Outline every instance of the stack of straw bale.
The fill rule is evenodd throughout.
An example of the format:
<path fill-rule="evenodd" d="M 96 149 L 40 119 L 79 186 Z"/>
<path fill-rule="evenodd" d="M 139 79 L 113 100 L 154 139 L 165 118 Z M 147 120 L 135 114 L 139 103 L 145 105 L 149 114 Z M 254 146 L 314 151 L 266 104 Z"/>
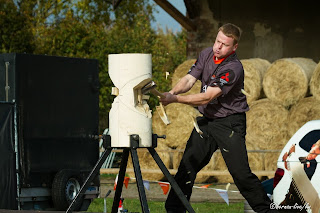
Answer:
<path fill-rule="evenodd" d="M 263 59 L 257 58 L 254 58 L 250 59 L 245 59 L 241 60 L 242 65 L 243 65 L 245 77 L 244 80 L 244 89 L 247 95 L 247 100 L 249 104 L 258 99 L 262 97 L 264 97 L 264 93 L 262 89 L 262 83 L 264 75 L 267 69 L 270 67 L 271 63 L 268 61 Z"/>
<path fill-rule="evenodd" d="M 267 98 L 258 100 L 250 103 L 250 110 L 247 114 L 247 150 L 281 150 L 287 142 L 298 129 L 308 121 L 316 119 L 320 119 L 320 105 L 316 98 L 316 94 L 320 87 L 320 65 L 315 63 L 312 59 L 304 58 L 285 58 L 274 61 L 267 70 L 263 78 L 263 90 Z M 264 163 L 264 170 L 275 170 L 279 153 L 274 153 L 271 152 L 262 154 Z M 315 96 L 307 97 L 310 95 L 309 91 Z"/>
<path fill-rule="evenodd" d="M 317 64 L 311 59 L 303 58 L 285 58 L 274 61 L 271 65 L 265 74 L 263 81 L 263 87 L 266 97 L 275 102 L 279 103 L 288 108 L 306 96 L 309 88 L 309 83 L 313 72 Z"/>

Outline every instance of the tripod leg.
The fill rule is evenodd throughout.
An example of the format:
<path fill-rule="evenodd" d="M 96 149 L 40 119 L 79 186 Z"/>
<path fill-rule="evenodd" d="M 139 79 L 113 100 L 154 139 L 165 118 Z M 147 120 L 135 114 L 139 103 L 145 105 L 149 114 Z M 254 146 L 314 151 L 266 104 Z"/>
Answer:
<path fill-rule="evenodd" d="M 112 148 L 107 148 L 103 153 L 97 162 L 94 167 L 85 181 L 74 199 L 68 208 L 66 212 L 67 213 L 69 213 L 73 211 L 75 205 L 80 199 L 84 194 L 88 187 L 88 183 L 90 183 L 96 176 L 99 172 L 101 167 L 112 150 Z"/>
<path fill-rule="evenodd" d="M 134 168 L 134 170 L 137 182 L 137 186 L 139 194 L 140 202 L 142 210 L 143 213 L 149 213 L 149 210 L 148 205 L 144 188 L 141 172 L 138 158 L 137 151 L 136 149 L 132 148 L 131 151 L 131 155 Z"/>
<path fill-rule="evenodd" d="M 125 174 L 126 170 L 129 153 L 129 148 L 124 148 L 122 156 L 118 178 L 115 195 L 114 196 L 113 206 L 112 209 L 112 213 L 117 213 L 118 211 L 118 206 L 119 204 L 122 191 Z"/>
<path fill-rule="evenodd" d="M 154 148 L 148 148 L 149 151 L 152 156 L 165 176 L 166 176 L 172 187 L 175 192 L 179 198 L 182 203 L 189 213 L 195 213 L 195 212 L 186 198 L 184 194 L 175 180 L 169 172 L 165 165 L 163 163 L 161 159 L 157 153 Z"/>

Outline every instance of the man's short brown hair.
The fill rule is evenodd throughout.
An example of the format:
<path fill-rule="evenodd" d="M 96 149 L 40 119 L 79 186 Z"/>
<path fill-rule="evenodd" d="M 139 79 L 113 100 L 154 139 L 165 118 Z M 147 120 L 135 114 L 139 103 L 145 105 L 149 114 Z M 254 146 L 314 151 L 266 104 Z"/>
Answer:
<path fill-rule="evenodd" d="M 242 31 L 241 31 L 240 27 L 237 26 L 233 24 L 229 23 L 225 24 L 219 28 L 218 32 L 221 31 L 222 31 L 222 33 L 228 37 L 232 37 L 234 40 L 234 45 L 238 43 L 240 40 L 241 35 Z"/>

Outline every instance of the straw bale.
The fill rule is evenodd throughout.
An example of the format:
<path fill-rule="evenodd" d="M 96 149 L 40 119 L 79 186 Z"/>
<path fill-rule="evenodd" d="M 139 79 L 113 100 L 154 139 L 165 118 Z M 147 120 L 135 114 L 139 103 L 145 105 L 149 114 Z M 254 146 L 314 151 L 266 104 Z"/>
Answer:
<path fill-rule="evenodd" d="M 265 170 L 270 171 L 276 171 L 277 167 L 277 161 L 279 157 L 280 153 L 278 152 L 268 152 L 270 153 L 266 153 L 264 154 L 265 162 Z"/>
<path fill-rule="evenodd" d="M 165 106 L 165 110 L 168 117 L 171 122 L 169 125 L 164 125 L 163 123 L 157 114 L 157 112 L 154 113 L 153 118 L 153 132 L 157 134 L 166 134 L 166 139 L 162 140 L 161 138 L 161 143 L 165 144 L 169 147 L 174 149 L 181 145 L 185 145 L 193 129 L 192 117 L 194 117 L 197 115 L 197 111 L 191 106 L 183 104 L 177 103 L 173 103 Z"/>
<path fill-rule="evenodd" d="M 274 61 L 264 75 L 263 82 L 263 89 L 267 97 L 273 101 L 281 104 L 286 107 L 288 107 L 294 104 L 306 96 L 309 87 L 309 83 L 313 72 L 317 64 L 311 59 L 303 58 L 284 58 Z"/>
<path fill-rule="evenodd" d="M 167 127 L 161 119 L 157 111 L 156 110 L 153 112 L 152 119 L 152 130 L 154 134 L 161 135 L 165 135 L 166 133 L 166 129 Z M 160 142 L 164 141 L 162 139 L 160 140 L 159 138 L 159 142 Z"/>
<path fill-rule="evenodd" d="M 246 142 L 248 150 L 275 150 L 282 149 L 286 143 L 288 139 L 287 126 L 287 120 L 289 112 L 283 106 L 265 98 L 255 101 L 251 104 L 250 109 L 247 113 L 247 129 Z"/>
<path fill-rule="evenodd" d="M 173 169 L 178 169 L 181 160 L 184 152 L 177 151 L 173 153 L 172 164 Z M 185 150 L 185 148 L 186 144 L 184 145 L 180 145 L 182 146 L 177 147 L 177 150 Z"/>
<path fill-rule="evenodd" d="M 265 169 L 265 167 L 263 157 L 263 153 L 261 153 L 249 152 L 248 155 L 249 164 L 252 171 L 253 170 L 260 171 Z"/>
<path fill-rule="evenodd" d="M 195 63 L 196 59 L 189 59 L 178 66 L 174 72 L 172 78 L 172 87 L 173 87 L 185 76 L 192 66 Z M 195 85 L 191 88 L 192 89 L 183 95 L 194 94 L 199 93 L 201 88 L 201 82 L 198 80 L 195 84 Z"/>
<path fill-rule="evenodd" d="M 137 149 L 140 167 L 142 169 L 159 169 L 159 167 L 156 163 L 151 155 L 147 150 L 148 149 L 141 148 Z M 171 150 L 163 144 L 162 143 L 158 143 L 158 145 L 155 149 L 166 167 L 169 168 L 171 162 L 170 158 L 170 154 L 163 150 Z M 163 174 L 143 173 L 142 171 L 142 176 L 144 180 L 149 180 L 158 181 L 163 180 L 165 176 Z M 129 154 L 129 158 L 127 168 L 133 168 L 133 166 L 131 158 L 131 154 Z M 131 177 L 135 177 L 135 176 L 134 172 L 127 172 L 130 178 Z"/>
<path fill-rule="evenodd" d="M 228 171 L 227 167 L 220 151 L 216 151 L 213 155 L 213 158 L 212 156 L 214 167 L 213 165 L 213 170 L 220 171 Z M 228 175 L 222 175 L 216 176 L 214 177 L 218 183 L 233 183 L 233 179 L 231 175 L 230 174 Z"/>
<path fill-rule="evenodd" d="M 311 78 L 310 83 L 310 91 L 313 96 L 318 100 L 320 101 L 320 62 L 319 62 L 316 67 Z"/>
<path fill-rule="evenodd" d="M 247 97 L 247 100 L 249 104 L 254 101 L 258 99 L 264 94 L 262 91 L 262 85 L 263 77 L 267 69 L 270 67 L 271 63 L 268 61 L 263 59 L 257 58 L 253 58 L 251 59 L 245 59 L 241 60 L 242 65 L 243 65 L 245 77 L 244 80 L 244 88 L 245 92 L 249 94 Z"/>
<path fill-rule="evenodd" d="M 174 72 L 172 78 L 172 86 L 175 86 L 181 79 L 183 77 L 186 75 L 194 63 L 195 63 L 196 59 L 190 59 L 185 61 L 177 67 Z"/>
<path fill-rule="evenodd" d="M 302 126 L 308 121 L 320 119 L 320 101 L 315 98 L 315 97 L 311 96 L 311 97 L 304 98 L 291 108 L 289 112 L 288 123 L 288 132 L 290 137 Z"/>
<path fill-rule="evenodd" d="M 260 171 L 265 170 L 265 167 L 264 162 L 265 164 L 263 153 L 258 153 L 250 152 L 249 151 L 248 156 L 249 165 L 252 171 Z M 260 179 L 263 177 L 261 176 L 256 176 Z"/>
<path fill-rule="evenodd" d="M 248 152 L 248 157 L 249 165 L 252 171 L 259 171 L 264 170 L 264 164 L 263 157 L 262 153 L 256 153 Z M 214 161 L 214 167 L 213 169 L 217 171 L 228 171 L 227 167 L 221 153 L 222 152 L 216 151 L 213 156 Z M 216 176 L 215 179 L 220 183 L 232 183 L 233 181 L 233 179 L 231 175 L 223 175 L 219 176 Z M 259 176 L 257 177 L 260 179 L 263 177 Z"/>
<path fill-rule="evenodd" d="M 206 183 L 209 179 L 211 177 L 210 175 L 206 175 L 204 174 L 198 173 L 195 181 L 197 183 Z M 213 171 L 214 163 L 213 158 L 211 158 L 209 162 L 205 167 L 200 170 L 200 172 L 203 171 Z"/>
<path fill-rule="evenodd" d="M 180 146 L 184 146 L 189 138 L 190 135 L 194 127 L 192 121 L 192 117 L 196 116 L 196 110 L 191 106 L 183 104 L 174 103 L 167 106 L 166 107 L 166 112 L 172 123 L 171 124 L 167 126 L 166 135 L 166 142 L 167 146 L 174 148 Z"/>

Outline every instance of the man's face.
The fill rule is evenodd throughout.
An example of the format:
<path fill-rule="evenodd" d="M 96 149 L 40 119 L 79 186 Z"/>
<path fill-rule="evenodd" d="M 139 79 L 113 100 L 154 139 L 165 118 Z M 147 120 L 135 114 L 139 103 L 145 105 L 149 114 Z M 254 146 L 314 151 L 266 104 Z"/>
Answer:
<path fill-rule="evenodd" d="M 219 31 L 216 38 L 215 42 L 213 46 L 214 55 L 219 59 L 223 58 L 227 56 L 231 53 L 237 49 L 238 44 L 233 45 L 234 40 L 232 39 L 234 38 L 228 37 L 221 32 L 223 31 Z"/>

